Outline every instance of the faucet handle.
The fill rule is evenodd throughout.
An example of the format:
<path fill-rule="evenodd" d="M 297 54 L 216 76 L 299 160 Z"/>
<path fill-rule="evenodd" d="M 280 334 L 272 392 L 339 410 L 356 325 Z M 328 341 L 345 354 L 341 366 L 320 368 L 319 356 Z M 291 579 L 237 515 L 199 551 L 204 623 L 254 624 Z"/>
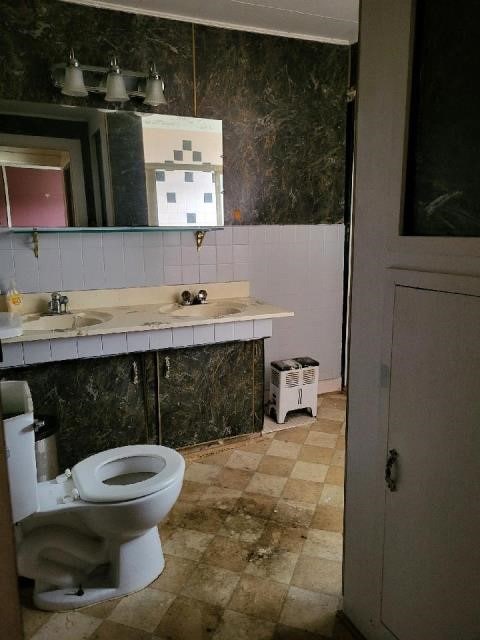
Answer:
<path fill-rule="evenodd" d="M 193 297 L 191 292 L 187 290 L 186 290 L 181 293 L 181 304 L 184 305 L 191 305 L 193 301 Z"/>
<path fill-rule="evenodd" d="M 204 289 L 200 289 L 202 290 L 199 290 L 196 296 L 197 299 L 199 303 L 203 304 L 207 302 L 207 291 Z"/>

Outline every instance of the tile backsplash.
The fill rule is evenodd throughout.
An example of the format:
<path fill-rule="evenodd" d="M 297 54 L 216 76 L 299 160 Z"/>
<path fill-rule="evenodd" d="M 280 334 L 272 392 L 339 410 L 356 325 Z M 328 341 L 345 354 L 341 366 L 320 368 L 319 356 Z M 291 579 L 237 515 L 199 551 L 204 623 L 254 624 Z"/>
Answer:
<path fill-rule="evenodd" d="M 249 280 L 253 296 L 294 311 L 296 316 L 275 321 L 272 339 L 266 340 L 266 361 L 300 355 L 309 355 L 320 360 L 320 380 L 339 378 L 340 372 L 342 312 L 344 225 L 272 225 L 236 226 L 208 232 L 202 248 L 197 252 L 193 232 L 101 232 L 40 234 L 39 260 L 33 255 L 30 234 L 0 233 L 0 274 L 2 289 L 13 276 L 21 292 L 35 292 L 117 288 Z"/>

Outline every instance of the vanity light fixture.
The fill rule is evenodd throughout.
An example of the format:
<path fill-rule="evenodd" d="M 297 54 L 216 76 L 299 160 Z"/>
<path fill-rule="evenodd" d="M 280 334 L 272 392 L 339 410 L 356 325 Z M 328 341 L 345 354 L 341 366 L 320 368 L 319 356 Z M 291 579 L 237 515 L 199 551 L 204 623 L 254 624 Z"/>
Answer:
<path fill-rule="evenodd" d="M 54 86 L 60 89 L 62 94 L 75 97 L 86 97 L 90 93 L 105 94 L 105 101 L 109 103 L 122 103 L 134 98 L 143 99 L 145 105 L 155 107 L 166 103 L 164 92 L 164 83 L 154 63 L 150 64 L 149 72 L 121 69 L 115 56 L 112 57 L 109 67 L 103 67 L 80 64 L 76 58 L 72 48 L 67 63 L 56 63 L 51 68 L 51 75 Z"/>
<path fill-rule="evenodd" d="M 84 84 L 83 73 L 75 56 L 73 49 L 70 49 L 68 62 L 65 69 L 64 82 L 61 91 L 62 94 L 75 97 L 84 97 L 88 95 L 88 92 Z"/>
<path fill-rule="evenodd" d="M 107 76 L 105 101 L 122 103 L 128 101 L 129 97 L 127 93 L 124 79 L 120 68 L 115 57 L 113 57 L 110 63 L 110 70 Z"/>
<path fill-rule="evenodd" d="M 157 106 L 161 104 L 166 104 L 166 100 L 164 94 L 164 84 L 159 75 L 155 63 L 152 63 L 150 67 L 150 74 L 146 83 L 146 91 L 144 103 L 151 106 Z"/>

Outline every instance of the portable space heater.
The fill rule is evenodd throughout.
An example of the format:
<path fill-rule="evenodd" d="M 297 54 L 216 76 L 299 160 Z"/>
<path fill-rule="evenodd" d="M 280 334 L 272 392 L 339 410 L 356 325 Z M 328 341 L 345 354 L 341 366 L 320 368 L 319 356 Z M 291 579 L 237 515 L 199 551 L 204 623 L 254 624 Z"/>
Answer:
<path fill-rule="evenodd" d="M 309 408 L 314 418 L 317 414 L 317 398 L 319 371 L 319 362 L 309 357 L 299 357 L 295 358 L 271 362 L 270 403 L 269 411 L 275 410 L 277 423 L 283 424 L 289 411 Z"/>

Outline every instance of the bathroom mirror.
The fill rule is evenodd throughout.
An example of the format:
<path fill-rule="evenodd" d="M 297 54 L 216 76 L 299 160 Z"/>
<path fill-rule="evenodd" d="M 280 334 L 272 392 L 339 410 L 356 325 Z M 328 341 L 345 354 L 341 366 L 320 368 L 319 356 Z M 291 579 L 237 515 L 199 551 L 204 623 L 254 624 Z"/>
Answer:
<path fill-rule="evenodd" d="M 0 101 L 0 228 L 52 230 L 69 230 L 97 227 L 123 228 L 128 227 L 185 228 L 202 229 L 223 226 L 223 168 L 222 121 L 216 120 L 124 111 L 6 101 Z"/>

